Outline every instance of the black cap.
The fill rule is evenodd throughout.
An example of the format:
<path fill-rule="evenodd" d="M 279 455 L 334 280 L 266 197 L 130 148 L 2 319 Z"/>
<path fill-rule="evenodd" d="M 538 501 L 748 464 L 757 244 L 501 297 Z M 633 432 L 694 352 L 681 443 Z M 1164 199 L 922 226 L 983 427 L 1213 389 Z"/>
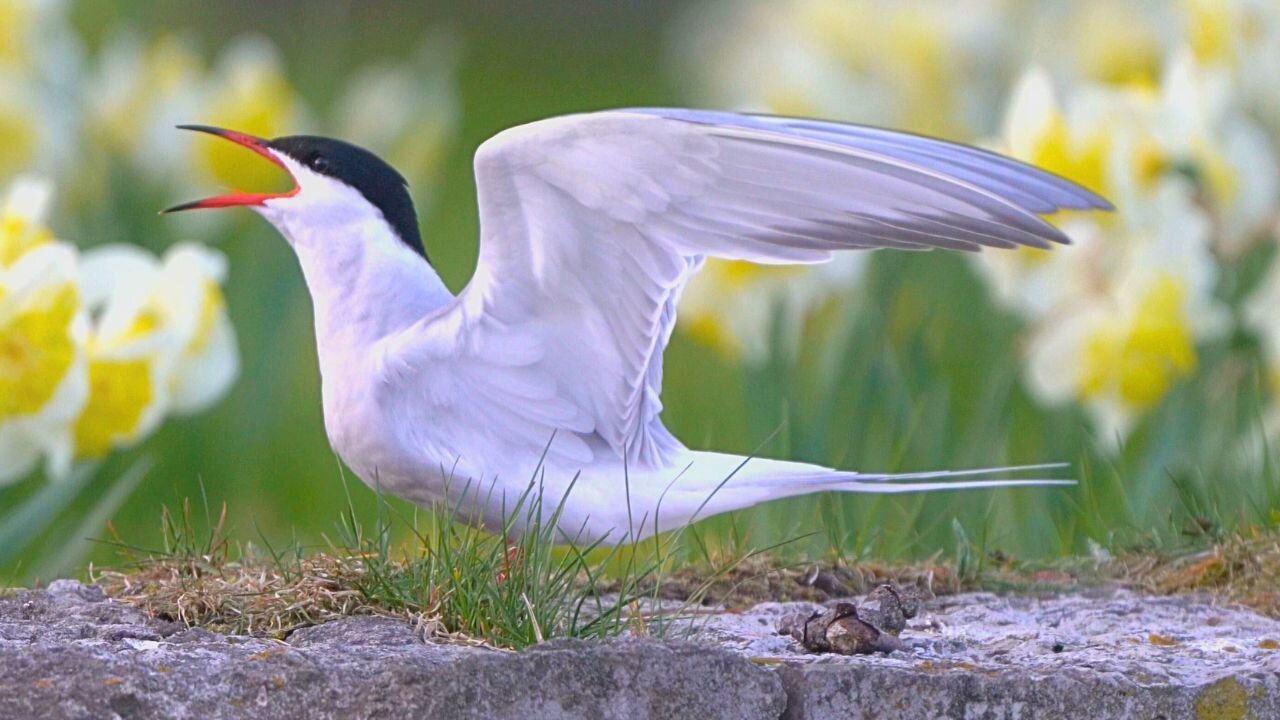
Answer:
<path fill-rule="evenodd" d="M 419 231 L 416 213 L 403 176 L 391 166 L 373 153 L 344 141 L 316 136 L 297 135 L 277 138 L 268 143 L 269 147 L 286 155 L 315 172 L 337 179 L 360 192 L 364 198 L 379 209 L 399 239 L 425 259 L 428 259 Z"/>

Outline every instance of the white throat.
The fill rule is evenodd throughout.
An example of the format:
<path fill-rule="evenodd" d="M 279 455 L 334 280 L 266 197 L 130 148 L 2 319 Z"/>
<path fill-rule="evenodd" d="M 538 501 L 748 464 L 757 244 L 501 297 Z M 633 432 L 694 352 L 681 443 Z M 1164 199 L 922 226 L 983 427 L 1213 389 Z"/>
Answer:
<path fill-rule="evenodd" d="M 297 195 L 269 201 L 258 211 L 278 228 L 297 254 L 313 302 L 317 342 L 322 368 L 329 360 L 355 353 L 360 354 L 376 341 L 403 329 L 454 298 L 430 264 L 397 236 L 378 209 L 347 185 L 299 166 L 292 169 L 301 189 Z"/>

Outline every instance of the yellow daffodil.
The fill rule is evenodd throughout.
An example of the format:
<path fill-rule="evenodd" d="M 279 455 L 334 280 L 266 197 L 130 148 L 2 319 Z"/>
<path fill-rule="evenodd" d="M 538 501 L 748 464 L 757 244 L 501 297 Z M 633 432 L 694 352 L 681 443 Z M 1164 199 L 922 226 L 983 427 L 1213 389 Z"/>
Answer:
<path fill-rule="evenodd" d="M 1109 195 L 1116 183 L 1110 178 L 1115 146 L 1124 142 L 1120 128 L 1125 118 L 1134 115 L 1121 96 L 1110 92 L 1096 93 L 1065 108 L 1059 101 L 1046 70 L 1031 67 L 1015 85 L 1004 121 L 1003 136 L 990 144 L 997 150 L 1043 167 Z M 1022 248 L 1009 252 L 991 252 L 974 255 L 973 262 L 989 281 L 997 301 L 1012 311 L 1034 320 L 1057 311 L 1061 306 L 1073 304 L 1077 298 L 1109 285 L 1104 268 L 1115 267 L 1124 247 L 1106 232 L 1113 223 L 1095 213 L 1082 215 L 1068 214 L 1053 218 L 1076 244 L 1068 252 Z"/>
<path fill-rule="evenodd" d="M 1106 164 L 1113 137 L 1113 124 L 1122 108 L 1117 104 L 1103 104 L 1102 98 L 1089 98 L 1090 102 L 1078 102 L 1068 111 L 1064 111 L 1058 101 L 1049 76 L 1042 68 L 1032 68 L 1025 73 L 1014 88 L 1005 121 L 1003 140 L 1006 149 L 1012 156 L 1056 173 L 1098 192 L 1107 192 Z"/>
<path fill-rule="evenodd" d="M 0 482 L 16 480 L 34 468 L 43 454 L 49 454 L 51 474 L 62 475 L 69 466 L 71 452 L 63 431 L 78 416 L 87 396 L 87 379 L 84 353 L 87 327 L 77 283 L 74 248 L 62 242 L 49 242 L 22 254 L 17 261 L 0 268 Z"/>

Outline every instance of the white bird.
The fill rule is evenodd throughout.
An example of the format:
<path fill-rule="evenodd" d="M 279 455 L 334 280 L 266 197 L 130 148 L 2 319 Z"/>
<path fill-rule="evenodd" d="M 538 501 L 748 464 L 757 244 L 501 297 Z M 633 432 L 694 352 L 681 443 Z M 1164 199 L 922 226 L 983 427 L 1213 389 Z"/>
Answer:
<path fill-rule="evenodd" d="M 773 499 L 824 491 L 877 493 L 1067 483 L 1071 481 L 975 478 L 1054 466 L 901 474 L 865 474 L 804 463 L 690 450 L 667 430 L 660 419 L 663 352 L 673 330 L 680 293 L 708 256 L 771 264 L 825 262 L 837 251 L 881 248 L 973 250 L 1068 243 L 1066 236 L 1038 216 L 1064 209 L 1111 209 L 1106 200 L 1062 178 L 993 153 L 912 134 L 820 121 L 678 109 L 624 109 L 556 117 L 508 129 L 480 145 L 474 160 L 481 228 L 480 258 L 470 283 L 455 297 L 428 261 L 404 179 L 370 152 L 334 139 L 300 135 L 268 140 L 206 126 L 182 126 L 225 138 L 257 152 L 288 171 L 295 187 L 279 194 L 233 193 L 169 209 L 249 206 L 274 225 L 295 251 L 312 297 L 326 433 L 337 454 L 368 485 L 425 505 L 446 503 L 470 520 L 498 532 L 535 481 L 544 507 L 541 518 L 512 517 L 508 533 L 519 534 L 560 506 L 557 531 L 567 541 L 621 543 Z"/>

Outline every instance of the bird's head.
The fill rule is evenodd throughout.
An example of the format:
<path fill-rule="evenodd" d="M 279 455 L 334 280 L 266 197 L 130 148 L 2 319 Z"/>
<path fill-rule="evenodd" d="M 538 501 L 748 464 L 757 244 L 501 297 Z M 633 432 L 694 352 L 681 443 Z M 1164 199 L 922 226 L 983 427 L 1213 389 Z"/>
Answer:
<path fill-rule="evenodd" d="M 283 231 L 290 227 L 323 226 L 340 227 L 344 221 L 357 217 L 379 214 L 399 240 L 425 259 L 426 255 L 419 232 L 415 210 L 404 179 L 394 168 L 371 152 L 346 142 L 325 137 L 298 135 L 268 140 L 229 130 L 199 125 L 182 125 L 183 129 L 211 134 L 249 149 L 284 169 L 293 180 L 293 189 L 277 193 L 236 192 L 180 204 L 166 209 L 165 213 L 197 209 L 245 206 L 258 212 Z"/>

